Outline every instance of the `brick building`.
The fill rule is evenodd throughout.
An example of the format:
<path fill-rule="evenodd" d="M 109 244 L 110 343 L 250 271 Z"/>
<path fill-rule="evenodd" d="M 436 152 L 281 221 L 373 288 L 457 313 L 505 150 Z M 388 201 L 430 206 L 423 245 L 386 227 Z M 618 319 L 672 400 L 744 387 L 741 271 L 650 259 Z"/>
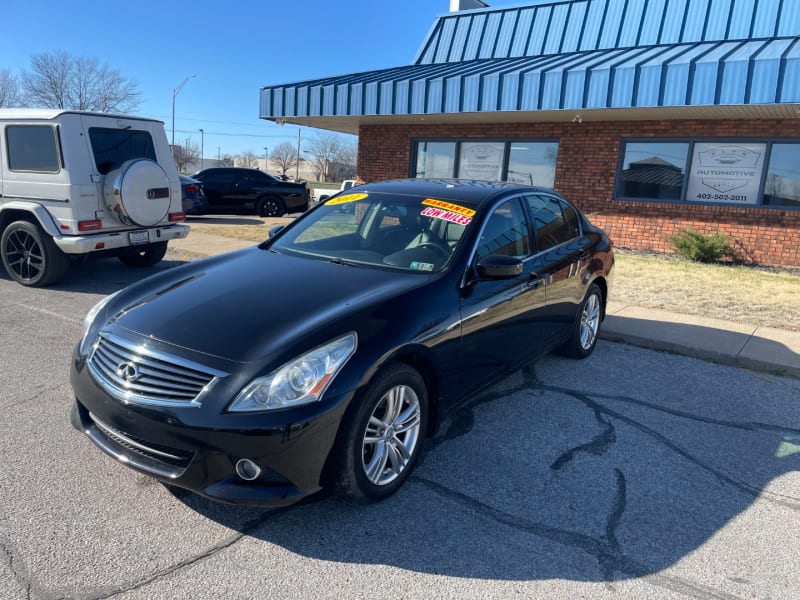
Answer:
<path fill-rule="evenodd" d="M 623 247 L 671 251 L 667 236 L 691 228 L 705 233 L 722 232 L 732 237 L 741 256 L 752 262 L 800 267 L 800 2 L 785 0 L 541 0 L 512 8 L 460 9 L 456 0 L 450 14 L 438 17 L 412 65 L 261 89 L 261 118 L 359 134 L 359 177 L 365 181 L 401 177 L 457 177 L 515 181 L 555 188 L 578 204 Z"/>

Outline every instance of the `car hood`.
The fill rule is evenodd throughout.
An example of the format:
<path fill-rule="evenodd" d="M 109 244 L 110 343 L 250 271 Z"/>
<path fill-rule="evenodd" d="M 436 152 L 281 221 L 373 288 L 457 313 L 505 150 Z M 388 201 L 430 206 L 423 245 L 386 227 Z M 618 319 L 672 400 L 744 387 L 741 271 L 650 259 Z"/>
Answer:
<path fill-rule="evenodd" d="M 238 362 L 253 362 L 302 342 L 310 335 L 346 326 L 347 318 L 427 282 L 430 276 L 346 265 L 282 255 L 255 247 L 177 269 L 172 278 L 168 272 L 157 278 L 156 284 L 139 283 L 140 293 L 131 295 L 136 286 L 123 295 L 121 307 L 111 319 L 115 325 L 149 338 L 198 352 Z"/>

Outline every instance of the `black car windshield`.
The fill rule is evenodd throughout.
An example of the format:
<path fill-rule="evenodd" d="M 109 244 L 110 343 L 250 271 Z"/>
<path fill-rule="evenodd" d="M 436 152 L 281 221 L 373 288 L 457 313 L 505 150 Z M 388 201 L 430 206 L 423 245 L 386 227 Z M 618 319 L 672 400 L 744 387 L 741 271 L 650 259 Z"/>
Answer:
<path fill-rule="evenodd" d="M 474 209 L 456 202 L 416 196 L 364 191 L 339 195 L 332 198 L 306 216 L 273 242 L 269 248 L 276 252 L 359 266 L 363 265 L 417 272 L 439 272 L 448 266 L 475 213 Z"/>

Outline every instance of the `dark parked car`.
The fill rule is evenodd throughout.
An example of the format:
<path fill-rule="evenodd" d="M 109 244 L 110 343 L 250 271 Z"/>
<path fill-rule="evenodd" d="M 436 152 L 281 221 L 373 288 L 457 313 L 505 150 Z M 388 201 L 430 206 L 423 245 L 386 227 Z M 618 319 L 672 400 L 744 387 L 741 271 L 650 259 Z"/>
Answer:
<path fill-rule="evenodd" d="M 253 505 L 287 505 L 330 485 L 354 501 L 375 501 L 391 495 L 411 473 L 424 438 L 448 412 L 483 387 L 553 349 L 581 359 L 593 351 L 605 309 L 614 261 L 610 239 L 561 196 L 539 188 L 479 182 L 404 180 L 358 186 L 298 218 L 261 245 L 163 271 L 102 300 L 89 314 L 71 365 L 71 383 L 77 400 L 71 422 L 105 452 L 134 469 L 216 500 Z"/>
<path fill-rule="evenodd" d="M 249 210 L 260 216 L 277 217 L 289 213 L 303 212 L 308 209 L 310 196 L 305 183 L 286 182 L 256 169 L 233 167 L 214 167 L 197 172 L 191 176 L 202 182 L 204 192 L 209 202 L 209 209 L 214 211 Z"/>
<path fill-rule="evenodd" d="M 183 212 L 189 215 L 201 215 L 208 211 L 208 202 L 203 192 L 202 185 L 200 181 L 184 175 L 179 175 L 181 186 Z"/>

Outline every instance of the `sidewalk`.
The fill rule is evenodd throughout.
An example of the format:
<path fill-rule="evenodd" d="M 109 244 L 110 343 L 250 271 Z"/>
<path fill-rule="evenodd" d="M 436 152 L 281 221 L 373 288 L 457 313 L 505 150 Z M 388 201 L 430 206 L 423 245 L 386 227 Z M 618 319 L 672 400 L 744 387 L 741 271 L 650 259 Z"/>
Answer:
<path fill-rule="evenodd" d="M 789 375 L 800 378 L 800 333 L 709 318 L 638 307 L 611 300 L 607 308 L 607 317 L 601 329 L 601 337 L 643 347 L 686 355 L 725 364 L 781 375 Z M 252 246 L 252 242 L 192 231 L 188 238 L 170 241 L 170 249 L 191 258 L 211 256 Z M 277 225 L 290 219 L 275 219 Z"/>

